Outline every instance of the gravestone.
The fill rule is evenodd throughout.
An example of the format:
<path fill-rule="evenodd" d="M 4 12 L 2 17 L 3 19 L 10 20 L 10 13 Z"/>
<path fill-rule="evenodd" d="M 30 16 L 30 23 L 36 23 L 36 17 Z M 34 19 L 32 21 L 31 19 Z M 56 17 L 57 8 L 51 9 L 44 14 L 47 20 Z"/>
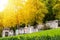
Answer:
<path fill-rule="evenodd" d="M 24 27 L 24 33 L 28 33 L 28 28 L 26 27 L 28 26 Z"/>
<path fill-rule="evenodd" d="M 20 34 L 19 33 L 19 29 L 16 29 L 15 34 L 16 35 Z"/>
<path fill-rule="evenodd" d="M 36 28 L 35 27 L 34 32 L 38 32 L 38 28 Z"/>
<path fill-rule="evenodd" d="M 11 36 L 15 35 L 14 34 L 14 31 L 9 29 L 10 28 L 7 28 L 3 30 L 2 33 L 2 37 Z"/>
<path fill-rule="evenodd" d="M 14 32 L 15 31 L 11 30 L 10 29 L 9 36 L 14 36 Z"/>
<path fill-rule="evenodd" d="M 51 28 L 58 28 L 58 20 L 53 20 L 55 21 L 48 21 L 46 22 L 46 26 L 50 27 Z"/>
<path fill-rule="evenodd" d="M 28 32 L 26 33 L 32 33 L 34 30 L 33 26 L 30 26 L 27 28 Z"/>
<path fill-rule="evenodd" d="M 24 34 L 24 28 L 19 28 L 21 29 L 17 29 L 15 32 L 16 35 L 23 34 Z"/>
<path fill-rule="evenodd" d="M 24 34 L 24 28 L 20 28 L 18 32 L 20 33 L 18 34 Z"/>
<path fill-rule="evenodd" d="M 9 29 L 4 29 L 2 33 L 2 37 L 9 36 L 9 31 L 10 33 Z"/>
<path fill-rule="evenodd" d="M 43 29 L 44 25 L 45 24 L 38 24 L 37 26 L 38 30 Z"/>

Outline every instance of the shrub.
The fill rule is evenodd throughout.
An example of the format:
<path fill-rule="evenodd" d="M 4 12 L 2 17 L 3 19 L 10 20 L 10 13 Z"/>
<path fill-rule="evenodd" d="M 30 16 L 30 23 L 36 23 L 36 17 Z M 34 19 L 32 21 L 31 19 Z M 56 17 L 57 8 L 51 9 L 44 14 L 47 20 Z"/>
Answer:
<path fill-rule="evenodd" d="M 0 38 L 0 40 L 60 40 L 60 29 L 51 29 L 53 30 L 48 30 L 40 32 L 36 32 L 31 34 L 27 34 L 15 36 L 10 37 Z"/>

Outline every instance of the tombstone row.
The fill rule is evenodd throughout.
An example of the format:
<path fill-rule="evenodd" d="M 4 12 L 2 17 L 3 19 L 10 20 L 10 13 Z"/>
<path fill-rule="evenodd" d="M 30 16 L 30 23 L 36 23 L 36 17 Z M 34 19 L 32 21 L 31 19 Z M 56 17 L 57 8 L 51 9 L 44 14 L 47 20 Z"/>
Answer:
<path fill-rule="evenodd" d="M 38 32 L 38 31 L 37 27 L 35 30 L 33 27 L 34 26 L 28 27 L 17 29 L 16 28 L 15 34 L 13 30 L 5 29 L 4 29 L 2 33 L 2 37 L 8 36 L 12 36 L 22 34 L 30 33 L 34 32 Z"/>
<path fill-rule="evenodd" d="M 41 29 L 42 29 L 46 26 L 45 25 L 50 28 L 58 28 L 59 24 L 60 26 L 60 21 L 56 20 L 52 21 L 47 21 L 44 26 L 44 24 L 40 24 L 35 27 L 37 28 L 33 28 L 33 26 L 26 27 L 24 28 L 16 29 L 15 33 L 13 30 L 5 29 L 4 29 L 2 33 L 2 37 L 8 36 L 12 36 L 22 34 L 28 33 L 37 32 Z"/>
<path fill-rule="evenodd" d="M 60 21 L 58 20 L 54 20 L 52 21 L 48 21 L 46 22 L 46 26 L 48 26 L 50 28 L 58 28 L 60 24 Z"/>

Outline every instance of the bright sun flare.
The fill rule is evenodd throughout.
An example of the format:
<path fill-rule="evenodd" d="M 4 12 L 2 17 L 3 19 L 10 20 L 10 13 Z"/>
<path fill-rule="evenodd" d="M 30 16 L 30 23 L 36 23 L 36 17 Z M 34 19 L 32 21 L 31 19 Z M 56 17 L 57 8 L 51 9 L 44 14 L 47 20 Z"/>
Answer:
<path fill-rule="evenodd" d="M 4 10 L 8 3 L 8 0 L 0 0 L 0 12 L 2 12 Z"/>

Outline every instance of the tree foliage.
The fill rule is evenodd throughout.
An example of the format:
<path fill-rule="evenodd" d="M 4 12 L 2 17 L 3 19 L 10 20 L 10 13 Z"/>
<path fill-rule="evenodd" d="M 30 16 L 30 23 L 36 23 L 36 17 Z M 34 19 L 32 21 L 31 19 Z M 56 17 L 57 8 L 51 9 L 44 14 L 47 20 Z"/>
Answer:
<path fill-rule="evenodd" d="M 45 0 L 45 3 L 48 10 L 48 12 L 45 17 L 44 20 L 44 22 L 51 20 L 55 20 L 55 16 L 53 12 L 53 8 L 58 2 L 58 0 Z"/>
<path fill-rule="evenodd" d="M 35 23 L 39 24 L 43 22 L 44 21 L 58 19 L 60 19 L 60 15 L 59 17 L 60 13 L 59 10 L 60 12 L 59 8 L 60 10 L 60 1 L 58 0 L 9 0 L 9 2 L 4 11 L 2 12 L 0 12 L 0 22 L 1 26 L 7 27 L 11 27 L 11 26 L 15 27 L 16 25 L 20 25 L 19 26 L 23 24 L 25 24 L 27 27 L 28 24 L 33 25 L 34 23 L 37 24 Z"/>
<path fill-rule="evenodd" d="M 55 15 L 55 19 L 60 20 L 60 4 L 57 4 L 53 7 L 53 11 Z"/>
<path fill-rule="evenodd" d="M 9 4 L 8 4 L 3 12 L 0 12 L 2 14 L 1 17 L 2 18 L 0 23 L 5 27 L 9 27 L 13 26 L 14 27 L 16 25 L 20 25 L 25 24 L 27 26 L 29 23 L 31 25 L 35 23 L 35 22 L 39 24 L 40 23 L 42 23 L 43 19 L 44 18 L 46 13 L 48 12 L 45 4 L 43 3 L 39 0 L 9 0 Z"/>

